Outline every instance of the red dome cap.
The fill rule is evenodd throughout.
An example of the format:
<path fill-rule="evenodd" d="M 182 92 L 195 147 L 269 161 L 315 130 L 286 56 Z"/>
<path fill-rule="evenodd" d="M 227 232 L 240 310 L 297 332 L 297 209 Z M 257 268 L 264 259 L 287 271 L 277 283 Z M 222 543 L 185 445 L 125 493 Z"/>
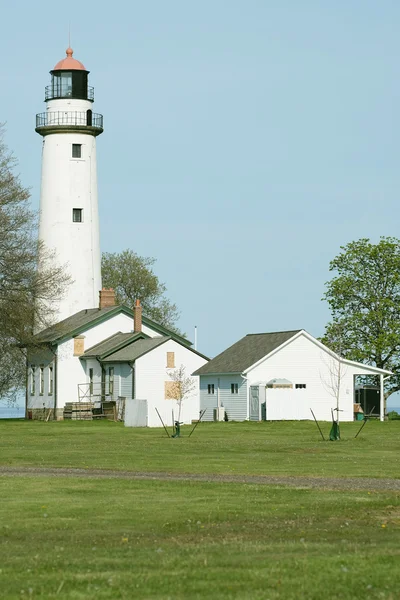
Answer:
<path fill-rule="evenodd" d="M 66 51 L 67 57 L 63 59 L 57 63 L 53 70 L 82 70 L 86 71 L 86 69 L 82 63 L 72 57 L 73 53 L 73 49 L 69 47 Z"/>

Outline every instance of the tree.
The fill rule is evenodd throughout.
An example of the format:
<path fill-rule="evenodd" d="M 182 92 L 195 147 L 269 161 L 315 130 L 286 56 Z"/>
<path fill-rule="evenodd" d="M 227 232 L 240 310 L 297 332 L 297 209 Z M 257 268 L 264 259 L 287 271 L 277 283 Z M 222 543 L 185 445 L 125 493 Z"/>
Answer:
<path fill-rule="evenodd" d="M 335 323 L 334 328 L 336 338 L 335 343 L 336 349 L 336 353 L 329 349 L 328 354 L 322 352 L 322 361 L 325 363 L 327 372 L 321 376 L 321 380 L 328 393 L 334 398 L 336 406 L 334 410 L 334 422 L 330 434 L 330 439 L 340 439 L 340 431 L 339 427 L 340 419 L 340 400 L 342 391 L 343 381 L 347 372 L 347 368 L 342 359 L 343 350 L 342 345 L 342 327 Z"/>
<path fill-rule="evenodd" d="M 179 312 L 177 306 L 169 301 L 165 296 L 166 288 L 165 284 L 159 281 L 152 268 L 157 259 L 140 256 L 128 248 L 120 253 L 102 253 L 102 280 L 104 286 L 115 290 L 117 302 L 133 309 L 136 299 L 140 299 L 144 314 L 151 319 L 179 333 L 176 324 L 179 317 Z"/>
<path fill-rule="evenodd" d="M 392 237 L 381 237 L 379 243 L 374 244 L 366 237 L 341 247 L 342 252 L 331 261 L 329 270 L 338 273 L 326 285 L 327 289 L 324 298 L 329 304 L 332 315 L 332 321 L 328 323 L 322 340 L 326 345 L 346 358 L 392 371 L 394 375 L 385 381 L 385 399 L 395 392 L 400 390 L 400 240 Z"/>
<path fill-rule="evenodd" d="M 14 173 L 16 162 L 4 143 L 4 130 L 0 125 L 0 359 L 1 363 L 0 388 L 0 398 L 13 398 L 18 390 L 24 387 L 26 373 L 25 364 L 26 360 L 24 347 L 33 343 L 33 328 L 41 329 L 52 322 L 51 304 L 60 299 L 70 281 L 62 266 L 56 266 L 53 255 L 37 239 L 37 216 L 32 210 L 29 204 L 30 192 L 21 185 L 19 177 Z"/>
<path fill-rule="evenodd" d="M 180 422 L 182 403 L 193 392 L 196 387 L 196 380 L 192 377 L 186 375 L 186 370 L 185 366 L 181 364 L 181 366 L 168 374 L 173 383 L 169 390 L 169 397 L 177 401 L 178 407 L 178 422 Z"/>

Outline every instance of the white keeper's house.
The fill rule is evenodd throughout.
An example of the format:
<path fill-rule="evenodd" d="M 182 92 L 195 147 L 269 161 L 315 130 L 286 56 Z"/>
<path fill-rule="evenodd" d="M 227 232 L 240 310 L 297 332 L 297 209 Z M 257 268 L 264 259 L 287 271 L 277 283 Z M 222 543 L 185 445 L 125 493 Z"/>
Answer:
<path fill-rule="evenodd" d="M 188 375 L 205 364 L 208 359 L 193 349 L 189 341 L 161 326 L 142 315 L 142 308 L 138 302 L 133 311 L 123 305 L 115 306 L 113 290 L 101 290 L 99 308 L 85 309 L 38 333 L 34 339 L 35 347 L 31 349 L 29 357 L 27 400 L 28 415 L 34 418 L 43 418 L 49 411 L 59 419 L 63 418 L 66 405 L 70 403 L 92 403 L 100 408 L 102 403 L 116 402 L 122 398 L 126 400 L 136 399 L 141 400 L 145 407 L 140 426 L 161 427 L 156 408 L 165 422 L 171 425 L 173 409 L 177 415 L 177 402 L 171 395 L 173 384 L 169 374 L 184 364 Z M 199 391 L 198 378 L 194 377 L 196 386 L 182 404 L 181 422 L 188 423 L 199 418 Z"/>
<path fill-rule="evenodd" d="M 26 403 L 28 418 L 62 418 L 72 411 L 65 408 L 69 405 L 94 405 L 111 404 L 122 398 L 140 401 L 137 425 L 161 426 L 155 408 L 170 425 L 172 409 L 176 408 L 175 391 L 170 374 L 184 365 L 187 376 L 207 362 L 207 358 L 195 350 L 187 339 L 146 318 L 138 300 L 133 311 L 123 306 L 116 306 L 113 290 L 102 289 L 97 183 L 96 139 L 103 131 L 103 116 L 93 112 L 94 88 L 88 85 L 89 72 L 82 63 L 74 58 L 72 49 L 68 48 L 65 57 L 51 70 L 51 82 L 45 91 L 46 110 L 36 116 L 36 132 L 43 137 L 39 237 L 45 246 L 54 252 L 57 262 L 65 267 L 73 282 L 62 299 L 51 307 L 55 324 L 36 332 L 32 346 L 28 349 Z M 195 388 L 182 404 L 181 420 L 187 424 L 199 417 L 199 379 L 194 377 Z"/>
<path fill-rule="evenodd" d="M 333 413 L 336 418 L 337 399 L 339 399 L 340 421 L 352 421 L 355 417 L 354 409 L 356 376 L 379 375 L 380 388 L 376 393 L 374 413 L 384 420 L 383 381 L 391 372 L 341 358 L 303 329 L 271 333 L 249 334 L 192 373 L 200 378 L 200 409 L 208 408 L 204 419 L 231 420 L 239 421 L 250 420 L 289 420 L 312 419 L 311 408 L 317 419 L 330 420 Z"/>

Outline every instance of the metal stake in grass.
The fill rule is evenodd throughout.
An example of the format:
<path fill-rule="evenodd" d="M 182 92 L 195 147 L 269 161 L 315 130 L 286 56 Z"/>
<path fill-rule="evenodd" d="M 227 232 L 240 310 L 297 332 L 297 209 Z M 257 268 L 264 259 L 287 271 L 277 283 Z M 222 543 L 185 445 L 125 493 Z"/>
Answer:
<path fill-rule="evenodd" d="M 363 423 L 361 426 L 354 439 L 357 437 L 365 425 L 367 421 L 373 412 L 375 408 L 375 405 L 370 412 L 369 415 L 364 416 Z"/>
<path fill-rule="evenodd" d="M 155 409 L 166 432 L 168 437 L 170 437 L 169 433 L 165 425 L 157 408 L 155 408 Z"/>
<path fill-rule="evenodd" d="M 310 407 L 310 410 L 312 414 L 316 424 L 318 428 L 320 433 L 323 440 L 324 441 L 326 441 L 323 434 L 321 429 L 318 423 L 314 414 L 313 410 Z"/>
<path fill-rule="evenodd" d="M 195 424 L 193 428 L 188 437 L 190 437 L 199 423 L 201 422 L 201 420 L 205 413 L 207 409 L 208 408 L 205 408 L 200 415 L 199 419 Z"/>

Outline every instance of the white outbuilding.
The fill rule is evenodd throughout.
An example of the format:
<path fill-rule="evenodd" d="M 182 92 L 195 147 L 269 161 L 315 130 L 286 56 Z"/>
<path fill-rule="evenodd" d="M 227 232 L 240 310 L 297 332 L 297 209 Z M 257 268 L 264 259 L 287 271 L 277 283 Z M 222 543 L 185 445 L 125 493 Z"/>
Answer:
<path fill-rule="evenodd" d="M 339 421 L 352 421 L 355 417 L 355 381 L 357 376 L 379 376 L 380 384 L 373 413 L 384 419 L 384 404 L 383 381 L 392 372 L 342 358 L 304 330 L 249 334 L 215 357 L 192 374 L 200 377 L 200 407 L 206 410 L 205 420 L 221 420 L 225 419 L 238 421 L 251 420 L 296 420 L 312 418 L 312 409 L 317 419 L 329 421 L 339 408 Z"/>

